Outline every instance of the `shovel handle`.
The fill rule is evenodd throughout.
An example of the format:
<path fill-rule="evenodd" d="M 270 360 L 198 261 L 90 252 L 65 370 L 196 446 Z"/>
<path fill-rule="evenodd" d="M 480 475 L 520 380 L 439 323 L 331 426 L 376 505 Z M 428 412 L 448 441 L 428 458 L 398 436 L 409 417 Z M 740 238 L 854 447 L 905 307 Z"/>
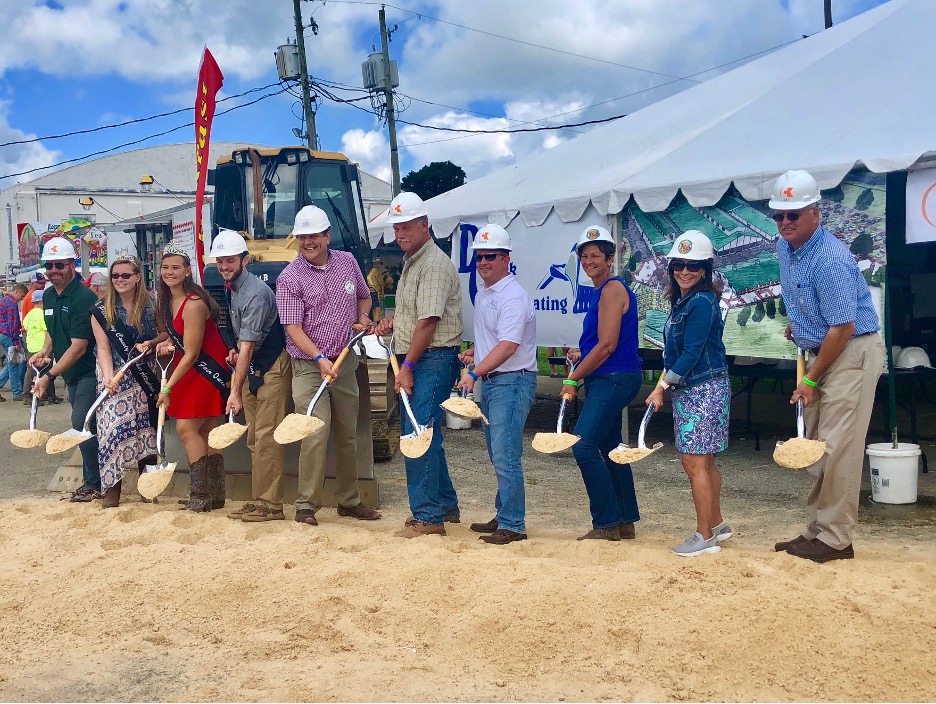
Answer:
<path fill-rule="evenodd" d="M 802 398 L 797 400 L 796 407 L 796 413 L 797 435 L 798 438 L 802 439 L 806 437 L 804 415 L 803 417 L 804 402 Z"/>
<path fill-rule="evenodd" d="M 649 422 L 655 411 L 655 407 L 652 402 L 647 405 L 645 413 L 640 425 L 638 433 L 638 449 L 647 449 L 645 442 L 645 435 Z"/>
<path fill-rule="evenodd" d="M 806 365 L 805 354 L 802 349 L 798 348 L 797 361 L 797 375 L 796 382 L 798 385 L 806 373 Z"/>
<path fill-rule="evenodd" d="M 347 357 L 350 352 L 350 347 L 344 347 L 332 366 L 333 370 L 337 373 L 341 365 Z M 330 383 L 335 379 L 332 375 L 325 375 L 324 380 Z"/>
<path fill-rule="evenodd" d="M 119 385 L 127 373 L 122 369 L 116 372 L 113 377 L 113 381 Z"/>

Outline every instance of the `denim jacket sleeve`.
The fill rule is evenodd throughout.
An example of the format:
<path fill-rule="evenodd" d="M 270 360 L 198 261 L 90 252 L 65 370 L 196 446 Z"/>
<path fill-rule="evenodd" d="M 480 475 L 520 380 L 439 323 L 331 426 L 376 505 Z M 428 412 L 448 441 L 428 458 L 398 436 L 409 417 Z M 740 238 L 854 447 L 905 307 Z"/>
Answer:
<path fill-rule="evenodd" d="M 678 356 L 669 366 L 665 378 L 668 383 L 681 384 L 697 364 L 703 352 L 716 316 L 720 314 L 713 295 L 695 294 L 686 304 L 685 309 L 681 316 L 683 323 L 681 332 L 674 341 L 678 347 Z"/>

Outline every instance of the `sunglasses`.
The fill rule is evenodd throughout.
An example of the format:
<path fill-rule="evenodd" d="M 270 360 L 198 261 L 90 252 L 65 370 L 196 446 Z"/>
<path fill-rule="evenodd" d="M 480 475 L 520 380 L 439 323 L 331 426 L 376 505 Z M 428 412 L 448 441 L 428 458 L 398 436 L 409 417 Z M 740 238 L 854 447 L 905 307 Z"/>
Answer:
<path fill-rule="evenodd" d="M 111 280 L 117 280 L 119 279 L 126 280 L 130 279 L 137 274 L 135 273 L 111 273 Z"/>
<path fill-rule="evenodd" d="M 785 218 L 792 222 L 796 222 L 802 217 L 803 213 L 797 212 L 778 212 L 772 214 L 772 217 L 777 224 L 782 223 Z"/>
<path fill-rule="evenodd" d="M 703 269 L 703 262 L 699 261 L 684 262 L 680 261 L 675 261 L 670 263 L 670 267 L 671 271 L 678 272 L 688 269 L 689 272 L 696 273 Z"/>
<path fill-rule="evenodd" d="M 48 271 L 53 269 L 60 270 L 64 270 L 66 266 L 66 263 L 61 261 L 57 261 L 55 262 L 48 262 L 44 263 L 44 268 Z"/>
<path fill-rule="evenodd" d="M 499 253 L 489 253 L 485 254 L 475 254 L 475 262 L 481 262 L 482 260 L 491 262 L 495 260 L 499 256 Z"/>

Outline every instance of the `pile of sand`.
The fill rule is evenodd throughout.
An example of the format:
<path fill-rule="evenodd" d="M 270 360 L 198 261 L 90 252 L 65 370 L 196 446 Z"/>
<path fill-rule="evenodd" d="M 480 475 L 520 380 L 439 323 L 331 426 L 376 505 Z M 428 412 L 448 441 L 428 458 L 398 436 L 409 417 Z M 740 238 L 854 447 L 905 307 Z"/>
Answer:
<path fill-rule="evenodd" d="M 540 432 L 535 434 L 531 444 L 533 449 L 546 454 L 552 454 L 564 451 L 570 448 L 580 440 L 580 436 L 575 435 L 568 433 L 550 433 Z"/>
<path fill-rule="evenodd" d="M 431 444 L 433 436 L 433 428 L 427 428 L 418 434 L 410 433 L 401 437 L 399 444 L 400 451 L 405 457 L 412 458 L 418 458 L 423 456 L 426 452 Z"/>
<path fill-rule="evenodd" d="M 826 450 L 826 442 L 796 437 L 784 442 L 777 442 L 773 455 L 773 459 L 779 466 L 790 469 L 803 469 L 811 466 L 823 458 Z"/>
<path fill-rule="evenodd" d="M 636 542 L 574 541 L 575 533 L 528 525 L 529 541 L 488 547 L 467 529 L 468 522 L 491 517 L 462 515 L 463 524 L 447 525 L 448 536 L 405 540 L 392 537 L 405 514 L 366 524 L 322 509 L 317 528 L 286 521 L 249 524 L 226 519 L 224 512 L 197 514 L 179 511 L 174 503 L 125 503 L 113 510 L 54 499 L 0 502 L 0 634 L 0 700 L 414 701 L 601 700 L 839 700 L 936 700 L 936 640 L 931 601 L 936 552 L 927 547 L 904 550 L 882 543 L 861 543 L 856 560 L 818 565 L 745 542 L 743 529 L 720 554 L 687 560 L 668 553 L 677 536 L 638 535 Z"/>
<path fill-rule="evenodd" d="M 274 431 L 274 439 L 277 443 L 284 444 L 288 444 L 299 441 L 323 428 L 325 424 L 322 420 L 316 417 L 298 413 L 290 413 L 284 418 Z"/>

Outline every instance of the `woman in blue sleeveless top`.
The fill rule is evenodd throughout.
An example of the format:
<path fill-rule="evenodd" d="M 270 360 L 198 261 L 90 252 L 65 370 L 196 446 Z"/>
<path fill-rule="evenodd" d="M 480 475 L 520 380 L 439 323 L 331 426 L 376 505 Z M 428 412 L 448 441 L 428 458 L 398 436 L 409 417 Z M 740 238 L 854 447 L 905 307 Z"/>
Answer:
<path fill-rule="evenodd" d="M 672 550 L 677 555 L 690 557 L 720 551 L 719 543 L 732 536 L 732 528 L 723 520 L 720 504 L 721 479 L 713 454 L 726 450 L 731 392 L 725 348 L 722 340 L 723 324 L 719 302 L 721 287 L 714 279 L 714 249 L 710 240 L 702 232 L 689 230 L 677 238 L 668 256 L 669 294 L 672 310 L 665 327 L 664 373 L 646 401 L 660 408 L 665 390 L 673 386 L 672 401 L 676 449 L 681 453 L 683 467 L 689 479 L 697 516 L 696 532 Z"/>
<path fill-rule="evenodd" d="M 642 361 L 638 354 L 638 323 L 636 298 L 620 277 L 611 276 L 615 245 L 610 233 L 603 227 L 589 227 L 580 235 L 577 250 L 582 270 L 591 278 L 594 289 L 584 320 L 579 352 L 570 352 L 571 361 L 580 360 L 563 386 L 563 396 L 574 400 L 578 387 L 568 382 L 585 383 L 586 398 L 574 432 L 582 438 L 571 448 L 581 472 L 589 498 L 593 529 L 578 539 L 599 539 L 615 541 L 635 538 L 634 523 L 640 519 L 630 464 L 614 463 L 607 454 L 622 442 L 621 430 L 623 413 L 640 389 Z"/>

